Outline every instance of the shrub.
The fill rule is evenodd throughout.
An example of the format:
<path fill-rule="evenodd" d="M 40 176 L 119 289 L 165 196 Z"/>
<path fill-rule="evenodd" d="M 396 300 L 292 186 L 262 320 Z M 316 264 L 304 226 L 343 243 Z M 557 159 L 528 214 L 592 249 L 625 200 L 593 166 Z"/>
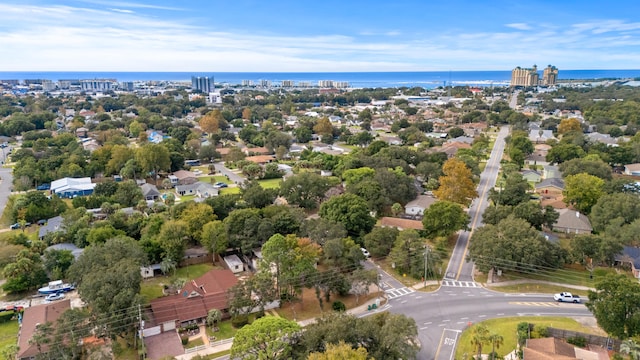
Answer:
<path fill-rule="evenodd" d="M 335 311 L 340 312 L 344 312 L 346 309 L 346 307 L 344 303 L 340 301 L 334 301 L 332 305 L 332 309 Z"/>
<path fill-rule="evenodd" d="M 13 318 L 14 314 L 14 312 L 12 311 L 8 311 L 0 313 L 0 323 L 4 323 L 8 322 Z"/>
<path fill-rule="evenodd" d="M 532 332 L 531 333 L 531 338 L 543 338 L 548 337 L 548 332 L 547 327 L 545 327 L 535 326 Z"/>
<path fill-rule="evenodd" d="M 244 314 L 240 314 L 242 315 L 237 315 L 233 317 L 232 316 L 231 323 L 234 328 L 240 328 L 248 324 L 249 320 L 248 315 Z"/>
<path fill-rule="evenodd" d="M 255 314 L 255 319 L 257 319 L 261 318 L 265 316 L 265 312 L 264 311 L 260 311 L 256 313 Z"/>
<path fill-rule="evenodd" d="M 181 342 L 183 346 L 187 345 L 189 340 L 188 336 L 184 335 L 182 336 L 181 337 Z"/>
<path fill-rule="evenodd" d="M 571 337 L 567 339 L 567 341 L 568 343 L 582 348 L 586 347 L 587 343 L 587 342 L 586 338 L 579 336 L 574 336 L 576 337 Z"/>

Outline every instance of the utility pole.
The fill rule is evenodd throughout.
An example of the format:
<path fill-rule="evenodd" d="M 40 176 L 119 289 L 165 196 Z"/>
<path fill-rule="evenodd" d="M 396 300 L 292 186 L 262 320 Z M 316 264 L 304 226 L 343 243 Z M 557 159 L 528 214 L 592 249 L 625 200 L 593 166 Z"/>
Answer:
<path fill-rule="evenodd" d="M 145 360 L 146 358 L 146 351 L 145 346 L 143 333 L 144 327 L 144 322 L 142 318 L 141 311 L 141 306 L 142 305 L 138 304 L 138 308 L 139 324 L 140 332 L 139 334 L 141 342 L 142 348 L 142 359 Z"/>
<path fill-rule="evenodd" d="M 430 249 L 428 245 L 426 245 L 425 248 L 425 254 L 424 252 L 425 259 L 424 264 L 424 269 L 423 286 L 427 287 L 426 286 L 427 273 L 428 265 L 428 257 Z"/>

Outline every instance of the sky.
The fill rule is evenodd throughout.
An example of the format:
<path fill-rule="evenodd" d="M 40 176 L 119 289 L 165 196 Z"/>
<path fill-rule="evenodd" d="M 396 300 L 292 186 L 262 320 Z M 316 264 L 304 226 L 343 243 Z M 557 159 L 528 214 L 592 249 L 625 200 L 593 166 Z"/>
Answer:
<path fill-rule="evenodd" d="M 639 69 L 640 62 L 640 0 L 619 0 L 605 3 L 600 0 L 533 0 L 525 1 L 503 0 L 411 0 L 326 0 L 320 1 L 290 0 L 199 0 L 179 1 L 157 0 L 0 0 L 0 71 L 96 71 L 295 72 L 410 71 L 510 70 L 517 66 L 524 67 L 554 65 L 561 69 Z"/>

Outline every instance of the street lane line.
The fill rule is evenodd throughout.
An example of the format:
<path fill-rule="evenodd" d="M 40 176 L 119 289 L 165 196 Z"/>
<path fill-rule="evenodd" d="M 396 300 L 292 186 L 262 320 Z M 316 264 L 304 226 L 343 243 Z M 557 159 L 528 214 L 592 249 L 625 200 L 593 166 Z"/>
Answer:
<path fill-rule="evenodd" d="M 441 338 L 438 345 L 436 353 L 434 359 L 438 360 L 438 356 L 441 350 L 442 345 L 446 330 L 447 329 L 443 330 Z"/>

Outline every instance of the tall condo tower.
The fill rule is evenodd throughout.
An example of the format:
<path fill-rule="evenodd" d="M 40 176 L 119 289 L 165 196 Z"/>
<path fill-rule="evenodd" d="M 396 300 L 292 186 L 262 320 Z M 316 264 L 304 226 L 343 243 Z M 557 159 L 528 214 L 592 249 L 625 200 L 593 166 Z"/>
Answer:
<path fill-rule="evenodd" d="M 191 81 L 192 79 L 192 89 L 195 90 L 199 90 L 203 92 L 204 93 L 211 93 L 214 88 L 214 79 L 215 78 L 206 76 L 204 77 L 197 76 L 192 76 Z"/>

